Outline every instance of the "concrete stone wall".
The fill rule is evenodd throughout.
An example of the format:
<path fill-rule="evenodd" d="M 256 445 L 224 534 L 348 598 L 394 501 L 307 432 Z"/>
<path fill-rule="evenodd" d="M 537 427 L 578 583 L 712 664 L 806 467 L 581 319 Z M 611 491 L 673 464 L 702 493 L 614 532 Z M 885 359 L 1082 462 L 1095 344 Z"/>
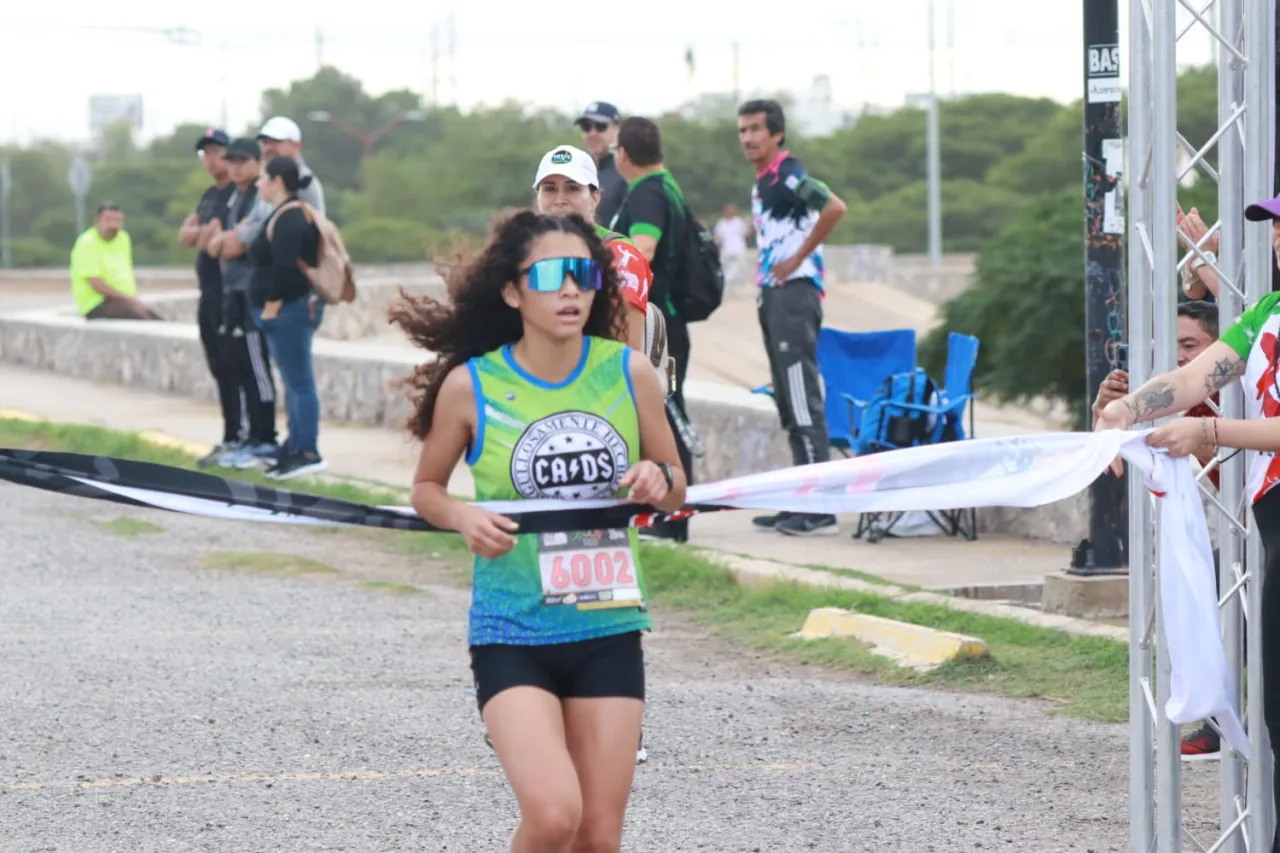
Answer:
<path fill-rule="evenodd" d="M 216 390 L 205 363 L 196 328 L 190 323 L 142 321 L 87 322 L 70 312 L 46 312 L 0 315 L 0 361 L 78 378 L 215 402 Z M 396 387 L 423 359 L 422 353 L 399 345 L 318 337 L 314 345 L 314 364 L 323 420 L 400 429 L 411 408 L 402 389 Z M 690 382 L 685 393 L 691 420 L 706 449 L 694 465 L 695 480 L 705 482 L 789 466 L 790 458 L 771 402 L 741 389 Z"/>
<path fill-rule="evenodd" d="M 354 341 L 375 337 L 392 328 L 388 321 L 388 311 L 398 298 L 401 287 L 407 295 L 418 296 L 427 295 L 442 299 L 444 295 L 444 282 L 433 274 L 362 278 L 355 301 L 328 308 L 317 336 L 333 340 Z M 197 292 L 186 290 L 176 293 L 156 294 L 147 300 L 148 304 L 165 319 L 172 322 L 194 324 L 197 316 L 199 297 Z"/>
<path fill-rule="evenodd" d="M 972 254 L 944 254 L 942 267 L 934 271 L 925 255 L 897 254 L 888 246 L 869 244 L 850 245 L 831 245 L 824 248 L 826 266 L 832 279 L 841 283 L 882 284 L 935 304 L 940 304 L 966 289 L 971 281 L 976 256 Z M 356 279 L 362 290 L 367 286 L 377 289 L 387 281 L 398 281 L 410 287 L 439 281 L 431 264 L 416 264 L 369 264 L 356 266 Z M 148 295 L 148 290 L 161 289 L 169 290 L 187 284 L 194 293 L 196 282 L 193 267 L 157 267 L 136 269 L 141 295 L 149 301 L 161 295 Z M 36 270 L 0 270 L 0 293 L 10 284 L 46 284 L 53 289 L 67 286 L 68 274 L 65 269 L 40 269 Z M 733 289 L 752 286 L 755 252 L 750 250 L 726 271 Z"/>

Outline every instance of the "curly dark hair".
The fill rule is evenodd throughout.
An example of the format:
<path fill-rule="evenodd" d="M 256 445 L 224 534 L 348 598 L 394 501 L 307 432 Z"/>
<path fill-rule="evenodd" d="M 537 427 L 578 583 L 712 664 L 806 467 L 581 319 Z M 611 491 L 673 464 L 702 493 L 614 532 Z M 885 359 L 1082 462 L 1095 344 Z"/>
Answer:
<path fill-rule="evenodd" d="M 533 240 L 543 234 L 559 232 L 581 236 L 601 270 L 602 287 L 595 297 L 583 331 L 587 335 L 624 341 L 626 322 L 611 252 L 591 225 L 579 215 L 553 216 L 522 208 L 495 224 L 487 244 L 477 254 L 443 266 L 440 271 L 447 285 L 448 303 L 427 296 L 415 297 L 403 293 L 389 311 L 389 321 L 400 326 L 414 344 L 436 355 L 433 361 L 418 366 L 404 383 L 415 409 L 406 426 L 420 440 L 429 432 L 440 387 L 451 370 L 479 356 L 520 340 L 524 332 L 521 312 L 510 307 L 501 296 L 508 283 L 518 281 Z"/>

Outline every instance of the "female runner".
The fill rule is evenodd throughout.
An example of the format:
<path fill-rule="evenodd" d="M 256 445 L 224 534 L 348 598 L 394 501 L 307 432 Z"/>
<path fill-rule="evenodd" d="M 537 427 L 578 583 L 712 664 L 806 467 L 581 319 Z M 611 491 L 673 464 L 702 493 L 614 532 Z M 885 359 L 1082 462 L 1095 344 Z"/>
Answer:
<path fill-rule="evenodd" d="M 685 479 L 664 410 L 664 388 L 648 360 L 619 342 L 618 286 L 610 252 L 586 220 L 523 211 L 499 226 L 480 255 L 467 265 L 449 269 L 451 304 L 407 298 L 392 315 L 414 342 L 438 356 L 413 375 L 415 414 L 409 426 L 423 442 L 411 500 L 419 515 L 438 527 L 460 531 L 475 557 L 469 643 L 480 713 L 519 805 L 521 818 L 511 844 L 512 853 L 620 850 L 624 816 L 633 778 L 645 693 L 641 632 L 651 629 L 634 529 L 516 536 L 513 521 L 452 498 L 445 492 L 450 473 L 461 457 L 471 466 L 478 501 L 551 498 L 590 499 L 624 494 L 633 501 L 671 512 L 685 502 Z"/>

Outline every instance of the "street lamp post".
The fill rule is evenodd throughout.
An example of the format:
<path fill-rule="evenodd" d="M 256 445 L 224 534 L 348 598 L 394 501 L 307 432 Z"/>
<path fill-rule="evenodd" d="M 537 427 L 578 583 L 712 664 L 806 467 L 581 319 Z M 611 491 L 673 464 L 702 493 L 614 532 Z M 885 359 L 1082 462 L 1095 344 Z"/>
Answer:
<path fill-rule="evenodd" d="M 400 111 L 393 118 L 372 132 L 363 132 L 339 116 L 328 111 L 316 110 L 308 113 L 308 117 L 311 121 L 319 123 L 330 123 L 340 128 L 349 135 L 361 142 L 363 154 L 363 158 L 366 163 L 371 157 L 376 143 L 389 132 L 402 123 L 412 121 L 420 121 L 424 118 L 422 112 L 417 110 Z"/>

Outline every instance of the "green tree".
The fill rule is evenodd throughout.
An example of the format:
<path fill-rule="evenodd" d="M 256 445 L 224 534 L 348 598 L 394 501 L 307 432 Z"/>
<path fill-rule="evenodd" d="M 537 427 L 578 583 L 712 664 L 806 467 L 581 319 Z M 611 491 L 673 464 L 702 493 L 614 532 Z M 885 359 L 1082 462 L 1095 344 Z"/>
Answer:
<path fill-rule="evenodd" d="M 1055 193 L 1070 187 L 1083 186 L 1083 101 L 1078 101 L 1054 113 L 1019 152 L 992 165 L 987 174 L 989 183 L 1026 196 L 1044 193 Z"/>
<path fill-rule="evenodd" d="M 915 253 L 925 251 L 927 244 L 927 184 L 920 181 L 885 194 L 865 204 L 851 204 L 849 212 L 838 227 L 832 242 L 854 242 L 890 245 L 898 252 Z M 956 252 L 976 251 L 1002 228 L 1016 212 L 1022 200 L 1015 194 L 997 187 L 971 180 L 943 181 L 941 189 L 944 250 Z"/>
<path fill-rule="evenodd" d="M 974 382 L 976 388 L 1007 403 L 1023 403 L 1038 396 L 1067 402 L 1083 421 L 1086 412 L 1083 259 L 1083 210 L 1080 194 L 1072 190 L 1033 199 L 995 238 L 986 243 L 978 257 L 973 286 L 944 305 L 942 322 L 920 344 L 921 361 L 932 374 L 940 376 L 945 362 L 947 332 L 954 331 L 979 337 L 981 346 Z"/>
<path fill-rule="evenodd" d="M 397 117 L 423 108 L 419 96 L 407 90 L 389 92 L 375 99 L 365 92 L 359 80 L 327 65 L 311 78 L 293 82 L 288 89 L 268 89 L 262 96 L 262 120 L 274 115 L 287 115 L 300 125 L 305 157 L 327 187 L 349 189 L 358 186 L 364 158 L 362 142 L 343 127 L 360 134 L 371 134 Z M 417 150 L 439 133 L 435 123 L 429 118 L 424 122 L 412 121 L 397 126 L 380 141 L 375 150 L 393 147 L 402 152 Z M 312 119 L 322 113 L 329 114 L 327 122 Z M 260 124 L 245 132 L 255 135 Z"/>

